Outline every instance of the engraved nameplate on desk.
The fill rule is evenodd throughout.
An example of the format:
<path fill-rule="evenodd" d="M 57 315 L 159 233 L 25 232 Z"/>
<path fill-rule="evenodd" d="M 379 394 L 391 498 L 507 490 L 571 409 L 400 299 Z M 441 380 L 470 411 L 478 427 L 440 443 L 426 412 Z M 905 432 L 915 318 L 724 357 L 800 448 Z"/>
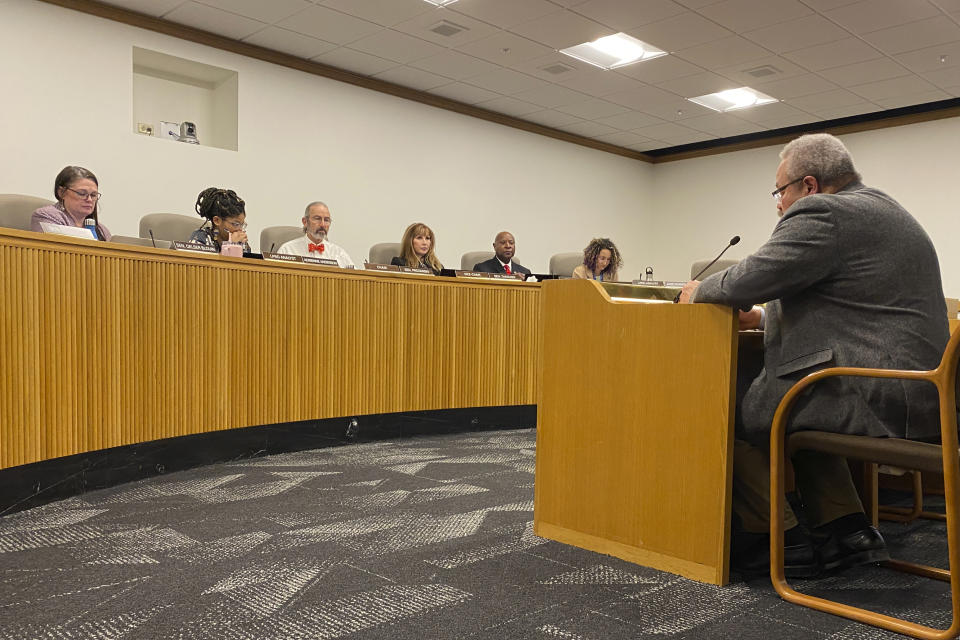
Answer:
<path fill-rule="evenodd" d="M 523 274 L 517 273 L 510 274 L 502 273 L 495 273 L 481 272 L 462 270 L 455 270 L 456 277 L 499 279 L 523 280 Z"/>
<path fill-rule="evenodd" d="M 406 273 L 410 273 L 424 275 L 432 275 L 433 273 L 430 269 L 418 267 L 399 266 L 399 271 Z"/>
<path fill-rule="evenodd" d="M 265 260 L 285 262 L 303 262 L 303 257 L 298 255 L 274 253 L 270 252 L 264 252 L 262 255 Z"/>
<path fill-rule="evenodd" d="M 367 270 L 387 271 L 394 272 L 398 272 L 400 268 L 396 265 L 381 264 L 365 262 L 363 267 Z"/>
<path fill-rule="evenodd" d="M 335 259 L 327 258 L 320 258 L 312 256 L 302 256 L 302 262 L 309 264 L 314 264 L 324 266 L 328 266 L 339 267 L 339 263 Z"/>
<path fill-rule="evenodd" d="M 173 241 L 172 245 L 172 249 L 176 250 L 203 253 L 209 253 L 216 254 L 220 252 L 216 248 L 212 246 L 194 242 L 180 241 Z"/>

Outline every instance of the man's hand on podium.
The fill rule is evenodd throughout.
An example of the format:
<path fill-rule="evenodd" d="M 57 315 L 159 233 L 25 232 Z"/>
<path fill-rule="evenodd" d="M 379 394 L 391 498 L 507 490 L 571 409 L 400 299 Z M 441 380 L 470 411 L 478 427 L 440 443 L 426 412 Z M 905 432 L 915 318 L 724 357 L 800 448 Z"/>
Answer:
<path fill-rule="evenodd" d="M 694 293 L 699 286 L 700 281 L 696 280 L 692 280 L 683 285 L 678 302 L 681 303 L 691 303 L 691 299 Z"/>
<path fill-rule="evenodd" d="M 760 307 L 754 307 L 748 311 L 739 311 L 739 330 L 749 330 L 761 328 L 762 314 Z"/>

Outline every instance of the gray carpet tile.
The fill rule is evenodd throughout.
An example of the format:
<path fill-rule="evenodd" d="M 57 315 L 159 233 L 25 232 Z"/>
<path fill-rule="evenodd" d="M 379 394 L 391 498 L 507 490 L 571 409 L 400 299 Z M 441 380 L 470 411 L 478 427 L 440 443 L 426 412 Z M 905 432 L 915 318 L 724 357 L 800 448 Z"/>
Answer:
<path fill-rule="evenodd" d="M 782 602 L 764 578 L 716 588 L 534 536 L 532 529 L 535 431 L 525 430 L 408 439 L 292 453 L 205 467 L 104 490 L 0 518 L 0 639 L 123 640 L 137 638 L 244 640 L 358 638 L 391 640 L 432 638 L 609 640 L 614 639 L 810 638 L 868 640 L 898 636 Z M 949 624 L 949 591 L 945 585 L 875 567 L 865 567 L 797 584 L 800 589 L 940 626 Z M 943 523 L 885 524 L 884 531 L 893 553 L 942 564 L 946 557 Z"/>

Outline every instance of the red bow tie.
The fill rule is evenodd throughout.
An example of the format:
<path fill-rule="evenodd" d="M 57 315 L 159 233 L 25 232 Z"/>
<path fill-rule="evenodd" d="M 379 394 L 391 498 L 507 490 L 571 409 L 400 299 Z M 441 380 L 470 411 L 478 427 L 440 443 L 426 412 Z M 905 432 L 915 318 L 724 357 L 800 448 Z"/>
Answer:
<path fill-rule="evenodd" d="M 323 244 L 316 244 L 308 243 L 308 251 L 313 252 L 315 251 L 322 254 L 324 252 L 325 248 Z"/>

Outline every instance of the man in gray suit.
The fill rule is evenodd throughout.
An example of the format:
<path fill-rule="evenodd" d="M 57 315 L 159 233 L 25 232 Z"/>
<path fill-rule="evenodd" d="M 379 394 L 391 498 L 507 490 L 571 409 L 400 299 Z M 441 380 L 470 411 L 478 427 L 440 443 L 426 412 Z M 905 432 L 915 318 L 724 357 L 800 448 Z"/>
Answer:
<path fill-rule="evenodd" d="M 933 369 L 939 362 L 949 337 L 939 266 L 932 242 L 917 221 L 893 199 L 881 191 L 864 186 L 843 143 L 829 134 L 812 134 L 793 140 L 782 149 L 774 193 L 780 218 L 769 240 L 751 255 L 729 269 L 685 286 L 680 301 L 727 304 L 741 310 L 741 327 L 765 327 L 764 367 L 739 402 L 734 459 L 734 506 L 740 544 L 734 546 L 734 563 L 747 571 L 765 568 L 769 506 L 769 430 L 777 405 L 794 382 L 816 370 L 834 366 Z M 801 452 L 793 459 L 798 488 L 817 548 L 817 554 L 788 506 L 786 548 L 791 575 L 810 575 L 823 570 L 888 559 L 883 538 L 867 521 L 844 459 L 813 452 Z M 939 429 L 936 391 L 928 384 L 867 378 L 838 377 L 820 383 L 796 403 L 787 431 L 818 430 L 882 437 L 925 439 L 937 436 Z M 764 310 L 752 306 L 767 302 Z"/>

